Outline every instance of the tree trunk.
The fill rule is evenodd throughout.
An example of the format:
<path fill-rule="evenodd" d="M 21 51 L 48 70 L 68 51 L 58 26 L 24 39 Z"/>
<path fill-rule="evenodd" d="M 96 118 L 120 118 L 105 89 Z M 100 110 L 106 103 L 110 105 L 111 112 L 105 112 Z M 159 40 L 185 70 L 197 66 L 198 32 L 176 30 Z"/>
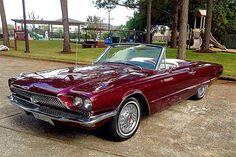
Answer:
<path fill-rule="evenodd" d="M 70 43 L 69 32 L 69 28 L 68 13 L 67 0 L 60 0 L 61 4 L 62 17 L 63 25 L 64 36 L 63 47 L 63 52 L 71 52 Z"/>
<path fill-rule="evenodd" d="M 182 10 L 181 8 L 180 22 L 179 35 L 178 50 L 177 57 L 179 59 L 185 59 L 186 57 L 186 46 L 187 34 L 188 14 L 189 0 L 182 0 L 181 6 Z"/>
<path fill-rule="evenodd" d="M 170 47 L 172 48 L 176 48 L 177 46 L 177 32 L 178 16 L 178 0 L 173 0 L 174 9 L 173 13 L 172 22 L 172 27 L 171 36 Z"/>
<path fill-rule="evenodd" d="M 212 10 L 213 0 L 207 0 L 207 10 L 206 19 L 205 28 L 204 35 L 203 39 L 202 50 L 209 50 L 210 38 L 211 29 L 212 21 Z"/>
<path fill-rule="evenodd" d="M 146 43 L 149 43 L 147 44 L 151 43 L 151 37 L 150 39 L 151 35 L 151 19 L 152 5 L 152 0 L 147 0 L 147 24 L 146 39 Z"/>
<path fill-rule="evenodd" d="M 8 28 L 6 18 L 5 10 L 3 0 L 0 0 L 0 12 L 2 24 L 3 36 L 3 44 L 8 47 L 10 47 L 9 36 Z"/>

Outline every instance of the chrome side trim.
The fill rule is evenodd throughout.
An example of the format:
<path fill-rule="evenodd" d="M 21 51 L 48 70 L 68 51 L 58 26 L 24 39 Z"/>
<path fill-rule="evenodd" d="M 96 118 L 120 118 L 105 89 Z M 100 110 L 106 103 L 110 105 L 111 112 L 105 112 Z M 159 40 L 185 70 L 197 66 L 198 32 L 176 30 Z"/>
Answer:
<path fill-rule="evenodd" d="M 159 101 L 168 97 L 170 97 L 177 94 L 185 91 L 188 90 L 198 87 L 201 85 L 206 84 L 210 84 L 211 82 L 211 80 L 207 80 L 209 81 L 205 81 L 201 83 L 188 87 L 183 89 L 170 94 L 162 97 L 155 100 L 152 100 L 151 103 L 155 103 L 155 102 Z"/>
<path fill-rule="evenodd" d="M 27 112 L 30 113 L 35 114 L 33 113 L 40 115 L 49 119 L 64 122 L 70 122 L 78 124 L 85 127 L 95 127 L 96 123 L 100 122 L 108 118 L 115 116 L 117 113 L 117 111 L 116 110 L 109 112 L 103 113 L 95 116 L 83 117 L 80 116 L 75 113 L 74 114 L 73 118 L 69 116 L 59 116 L 50 114 L 43 112 L 40 110 L 40 106 L 21 98 L 14 95 L 9 95 L 8 98 L 12 104 L 13 104 Z M 56 111 L 56 109 L 53 109 L 51 110 Z"/>

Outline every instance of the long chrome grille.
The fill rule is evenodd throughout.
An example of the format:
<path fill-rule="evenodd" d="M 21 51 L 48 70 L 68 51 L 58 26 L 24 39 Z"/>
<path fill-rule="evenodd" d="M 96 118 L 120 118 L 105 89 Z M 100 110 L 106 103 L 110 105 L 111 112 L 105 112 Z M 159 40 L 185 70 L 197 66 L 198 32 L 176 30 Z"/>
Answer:
<path fill-rule="evenodd" d="M 52 115 L 60 117 L 67 117 L 76 118 L 74 117 L 78 118 L 80 115 L 80 119 L 81 118 L 89 116 L 88 112 L 87 114 L 85 113 L 80 112 L 78 115 L 77 113 L 75 117 L 75 114 L 74 114 L 67 112 L 57 110 L 53 110 L 49 108 L 44 106 L 45 107 L 41 107 L 40 110 L 41 112 L 46 113 L 50 115 Z"/>
<path fill-rule="evenodd" d="M 13 86 L 13 87 L 10 88 L 13 93 L 20 97 L 25 99 L 29 101 L 33 100 L 34 102 L 35 103 L 36 103 L 40 105 L 44 105 L 58 108 L 67 109 L 57 97 L 48 95 L 41 94 L 29 91 L 19 88 Z"/>

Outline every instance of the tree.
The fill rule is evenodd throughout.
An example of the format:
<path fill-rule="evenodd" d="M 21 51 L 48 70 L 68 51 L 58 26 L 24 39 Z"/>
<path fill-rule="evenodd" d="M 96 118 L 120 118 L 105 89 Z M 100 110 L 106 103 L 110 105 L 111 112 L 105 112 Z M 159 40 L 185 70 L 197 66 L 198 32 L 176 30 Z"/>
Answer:
<path fill-rule="evenodd" d="M 214 0 L 213 6 L 212 23 L 212 29 L 211 27 L 212 33 L 216 39 L 220 40 L 223 35 L 230 34 L 236 34 L 236 1 L 234 0 Z"/>
<path fill-rule="evenodd" d="M 37 17 L 34 12 L 35 11 L 30 11 L 32 12 L 28 13 L 28 20 L 35 20 L 33 21 L 38 20 L 42 20 L 44 19 L 39 17 L 41 16 L 37 15 Z M 34 31 L 35 29 L 35 24 L 33 24 L 29 26 L 28 24 L 28 29 Z"/>
<path fill-rule="evenodd" d="M 188 14 L 189 0 L 181 0 L 181 8 L 180 19 L 179 36 L 178 50 L 177 54 L 177 58 L 180 59 L 185 59 L 186 57 L 186 44 L 187 34 Z"/>
<path fill-rule="evenodd" d="M 61 6 L 62 15 L 63 27 L 64 34 L 63 47 L 63 52 L 71 52 L 70 44 L 69 31 L 69 24 L 68 13 L 67 0 L 60 0 Z"/>
<path fill-rule="evenodd" d="M 110 5 L 117 6 L 124 6 L 130 8 L 135 8 L 141 10 L 145 1 L 133 0 L 124 0 L 126 1 L 118 0 L 97 0 L 94 2 L 97 8 L 105 8 Z M 146 43 L 151 43 L 151 30 L 152 12 L 152 0 L 147 0 L 146 9 L 146 39 Z"/>
<path fill-rule="evenodd" d="M 172 29 L 171 34 L 170 47 L 172 48 L 176 48 L 177 46 L 177 34 L 178 18 L 178 0 L 173 0 L 173 8 L 172 23 Z"/>
<path fill-rule="evenodd" d="M 9 36 L 8 28 L 7 23 L 5 11 L 3 0 L 0 0 L 0 12 L 2 24 L 3 38 L 3 44 L 7 46 L 8 47 L 10 47 Z"/>
<path fill-rule="evenodd" d="M 146 26 L 147 26 L 146 31 L 147 29 L 146 34 L 146 43 L 151 43 L 151 37 L 150 39 L 151 33 L 151 23 L 152 9 L 152 0 L 147 0 L 147 14 L 146 23 L 147 21 Z"/>
<path fill-rule="evenodd" d="M 139 0 L 94 0 L 93 2 L 98 9 L 102 8 L 106 8 L 107 6 L 111 6 L 111 5 L 115 7 L 116 6 L 122 6 L 130 8 L 138 8 L 139 4 Z"/>
<path fill-rule="evenodd" d="M 222 36 L 228 34 L 236 34 L 236 1 L 234 0 L 215 0 L 213 1 L 212 14 L 212 20 L 211 31 L 213 35 L 216 39 L 220 41 Z M 189 14 L 190 12 L 189 23 L 192 29 L 194 25 L 194 19 L 195 11 L 200 8 L 207 8 L 207 5 L 206 0 L 190 0 L 190 7 Z"/>
<path fill-rule="evenodd" d="M 89 31 L 89 35 L 90 33 L 91 35 L 95 41 L 96 39 L 96 32 L 100 30 L 102 27 L 102 25 L 103 21 L 101 17 L 97 16 L 93 15 L 95 16 L 88 16 L 86 20 L 88 30 L 89 29 L 91 29 L 91 31 Z"/>
<path fill-rule="evenodd" d="M 87 27 L 90 28 L 96 29 L 100 29 L 102 26 L 103 21 L 101 17 L 97 16 L 96 15 L 92 16 L 89 15 L 86 20 L 87 24 Z"/>
<path fill-rule="evenodd" d="M 203 39 L 202 50 L 207 50 L 209 49 L 210 39 L 211 28 L 212 22 L 212 12 L 213 0 L 207 0 L 207 8 L 206 21 L 204 35 Z"/>

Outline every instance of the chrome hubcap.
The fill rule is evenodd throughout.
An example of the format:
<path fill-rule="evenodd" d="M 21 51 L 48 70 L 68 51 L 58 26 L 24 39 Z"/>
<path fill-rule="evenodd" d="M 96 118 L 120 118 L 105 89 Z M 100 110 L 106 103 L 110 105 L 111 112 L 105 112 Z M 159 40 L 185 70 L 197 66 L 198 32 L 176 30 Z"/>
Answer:
<path fill-rule="evenodd" d="M 206 89 L 207 86 L 205 85 L 203 86 L 202 86 L 198 89 L 198 93 L 200 97 L 204 96 Z"/>
<path fill-rule="evenodd" d="M 126 136 L 127 136 L 133 133 L 137 127 L 140 117 L 140 110 L 138 105 L 135 101 L 131 101 L 126 104 L 125 104 L 120 113 L 118 120 L 118 128 L 121 133 Z"/>

